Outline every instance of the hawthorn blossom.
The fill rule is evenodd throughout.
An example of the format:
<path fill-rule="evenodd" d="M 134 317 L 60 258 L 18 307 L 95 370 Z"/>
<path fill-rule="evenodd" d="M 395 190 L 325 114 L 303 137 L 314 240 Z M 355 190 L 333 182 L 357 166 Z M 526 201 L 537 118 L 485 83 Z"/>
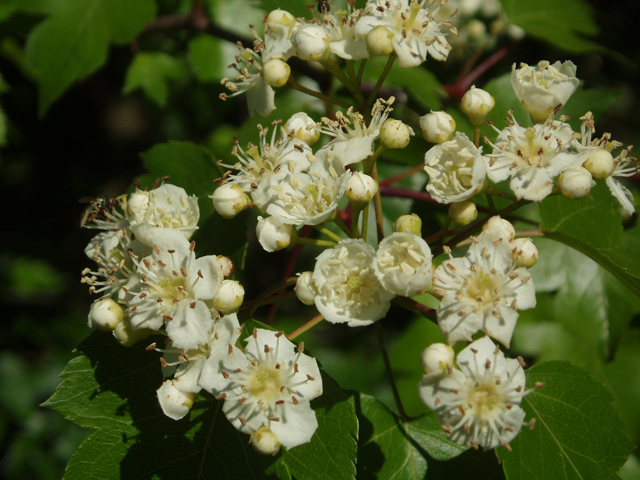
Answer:
<path fill-rule="evenodd" d="M 317 293 L 314 299 L 316 307 L 326 320 L 332 323 L 346 323 L 351 327 L 368 325 L 385 316 L 390 306 L 390 300 L 396 295 L 386 290 L 376 275 L 374 266 L 375 254 L 373 247 L 367 244 L 361 239 L 346 239 L 341 241 L 332 249 L 326 250 L 317 257 L 315 267 L 311 278 L 313 287 Z"/>
<path fill-rule="evenodd" d="M 555 178 L 563 171 L 574 163 L 583 163 L 587 154 L 579 152 L 570 125 L 550 117 L 545 123 L 526 128 L 519 125 L 511 114 L 510 126 L 500 131 L 494 144 L 485 137 L 485 141 L 493 147 L 492 153 L 483 157 L 487 165 L 487 177 L 496 183 L 511 177 L 510 187 L 518 199 L 540 202 L 552 192 Z"/>
<path fill-rule="evenodd" d="M 162 235 L 157 235 L 152 254 L 140 260 L 133 259 L 138 268 L 126 285 L 121 288 L 120 299 L 129 305 L 129 318 L 134 329 L 145 328 L 158 330 L 164 326 L 175 347 L 187 351 L 206 343 L 215 317 L 208 302 L 214 299 L 222 282 L 223 277 L 220 265 L 215 254 L 196 259 L 194 251 L 195 242 L 189 243 L 178 231 L 164 230 Z"/>
<path fill-rule="evenodd" d="M 398 57 L 400 67 L 404 68 L 417 66 L 424 62 L 429 55 L 436 60 L 442 61 L 446 59 L 451 48 L 444 36 L 447 29 L 456 32 L 449 20 L 439 22 L 433 17 L 440 10 L 440 2 L 434 2 L 427 0 L 368 0 L 362 16 L 354 27 L 357 34 L 364 37 L 376 27 L 385 27 L 393 37 L 393 48 Z"/>
<path fill-rule="evenodd" d="M 442 299 L 437 311 L 438 325 L 448 343 L 452 345 L 459 341 L 471 341 L 474 334 L 481 330 L 508 347 L 518 318 L 518 311 L 532 308 L 536 305 L 535 290 L 531 277 L 526 268 L 518 268 L 512 256 L 513 248 L 509 240 L 497 238 L 490 230 L 475 238 L 465 257 L 446 260 L 436 270 L 434 276 L 434 292 Z"/>
<path fill-rule="evenodd" d="M 421 399 L 430 409 L 437 413 L 443 429 L 449 439 L 459 444 L 477 448 L 481 445 L 485 450 L 503 446 L 509 450 L 509 442 L 515 438 L 521 429 L 526 414 L 520 406 L 523 397 L 530 392 L 525 389 L 525 376 L 523 368 L 516 359 L 507 359 L 497 346 L 487 337 L 483 337 L 468 346 L 457 355 L 457 368 L 439 369 L 423 376 L 418 388 Z"/>
<path fill-rule="evenodd" d="M 309 402 L 323 393 L 322 379 L 316 360 L 303 353 L 303 343 L 295 350 L 295 345 L 283 336 L 283 332 L 276 332 L 254 328 L 253 335 L 244 339 L 247 343 L 244 353 L 230 343 L 224 356 L 207 361 L 200 377 L 200 386 L 224 401 L 223 411 L 233 426 L 244 433 L 251 434 L 266 426 L 277 437 L 277 441 L 288 449 L 309 442 L 319 425 Z"/>
<path fill-rule="evenodd" d="M 336 14 L 332 11 L 326 13 L 320 16 L 320 20 L 330 42 L 331 52 L 339 57 L 349 60 L 358 60 L 368 58 L 369 54 L 366 42 L 364 38 L 356 32 L 355 26 L 360 17 L 362 10 L 359 9 L 353 10 L 352 5 L 347 3 L 347 11 L 341 11 Z"/>
<path fill-rule="evenodd" d="M 425 172 L 430 176 L 426 189 L 431 196 L 437 201 L 444 204 L 463 201 L 468 199 L 479 192 L 484 187 L 486 176 L 486 170 L 484 161 L 482 157 L 482 148 L 477 148 L 464 133 L 457 132 L 452 140 L 438 144 L 431 148 L 425 155 Z"/>

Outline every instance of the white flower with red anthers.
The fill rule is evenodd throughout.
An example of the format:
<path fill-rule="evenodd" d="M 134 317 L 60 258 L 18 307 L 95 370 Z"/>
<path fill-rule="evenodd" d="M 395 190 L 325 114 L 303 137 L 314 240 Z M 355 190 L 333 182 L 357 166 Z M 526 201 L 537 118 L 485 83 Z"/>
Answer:
<path fill-rule="evenodd" d="M 520 126 L 511 113 L 511 120 L 507 120 L 510 126 L 501 131 L 494 127 L 499 134 L 494 144 L 485 137 L 485 141 L 493 147 L 493 152 L 483 157 L 487 165 L 487 175 L 493 182 L 499 182 L 511 177 L 510 187 L 518 199 L 540 202 L 552 192 L 554 184 L 554 178 L 571 165 L 586 160 L 586 154 L 577 151 L 577 145 L 570 125 L 549 117 L 545 123 L 526 128 Z"/>
<path fill-rule="evenodd" d="M 449 367 L 448 371 L 431 373 L 423 376 L 418 388 L 421 399 L 429 408 L 437 413 L 443 429 L 449 439 L 462 445 L 471 446 L 476 449 L 481 445 L 485 450 L 503 446 L 510 450 L 509 444 L 520 431 L 526 414 L 520 406 L 523 397 L 531 391 L 525 390 L 525 373 L 518 360 L 506 358 L 499 348 L 487 337 L 483 337 L 462 350 L 457 357 L 457 368 Z M 533 420 L 528 426 L 533 426 Z"/>
<path fill-rule="evenodd" d="M 267 83 L 263 77 L 262 72 L 264 65 L 271 60 L 286 61 L 291 55 L 290 29 L 284 25 L 270 22 L 267 26 L 264 33 L 265 39 L 261 39 L 255 31 L 252 32 L 255 39 L 253 49 L 245 49 L 239 44 L 240 54 L 236 56 L 236 63 L 229 66 L 237 70 L 238 74 L 231 80 L 225 78 L 220 81 L 232 94 L 221 93 L 219 97 L 223 100 L 246 92 L 249 113 L 252 118 L 256 110 L 263 117 L 268 116 L 276 107 L 274 101 L 275 93 L 271 85 Z"/>
<path fill-rule="evenodd" d="M 156 236 L 152 254 L 140 260 L 133 258 L 138 270 L 129 280 L 126 286 L 121 288 L 120 299 L 129 305 L 129 318 L 134 329 L 143 328 L 158 330 L 164 326 L 175 347 L 186 351 L 207 343 L 215 314 L 211 309 L 210 302 L 216 296 L 223 277 L 220 265 L 215 254 L 196 259 L 194 251 L 195 242 L 189 243 L 179 231 L 167 229 L 163 229 Z"/>
<path fill-rule="evenodd" d="M 239 159 L 235 165 L 220 164 L 227 168 L 237 170 L 234 174 L 228 173 L 225 177 L 225 182 L 239 185 L 245 193 L 249 194 L 257 207 L 264 213 L 274 192 L 271 190 L 272 185 L 279 183 L 287 174 L 305 171 L 309 167 L 312 150 L 304 141 L 294 137 L 292 131 L 290 136 L 286 135 L 281 138 L 280 121 L 274 121 L 273 130 L 269 144 L 266 139 L 269 129 L 258 125 L 258 129 L 260 133 L 260 141 L 258 146 L 249 143 L 246 151 L 241 148 L 237 139 L 231 154 Z"/>
<path fill-rule="evenodd" d="M 130 253 L 136 256 L 148 256 L 151 252 L 151 248 L 134 239 L 131 230 L 126 227 L 100 233 L 93 238 L 85 249 L 85 254 L 98 264 L 98 270 L 87 268 L 83 270 L 81 282 L 90 284 L 89 293 L 99 293 L 105 296 L 110 296 L 127 283 L 132 274 L 136 271 L 137 267 L 133 261 Z"/>
<path fill-rule="evenodd" d="M 486 173 L 485 163 L 482 157 L 482 148 L 477 148 L 464 133 L 457 132 L 452 140 L 435 145 L 425 155 L 425 172 L 430 176 L 426 189 L 435 200 L 444 204 L 463 201 L 468 199 L 478 192 L 485 185 Z"/>
<path fill-rule="evenodd" d="M 355 26 L 357 21 L 360 17 L 362 10 L 353 10 L 352 4 L 347 3 L 347 11 L 342 10 L 337 12 L 331 11 L 320 16 L 320 20 L 330 41 L 330 46 L 332 53 L 342 58 L 350 60 L 357 60 L 370 57 L 367 47 L 365 39 L 355 31 Z"/>
<path fill-rule="evenodd" d="M 442 299 L 437 311 L 438 325 L 449 344 L 453 345 L 459 341 L 471 341 L 474 334 L 481 330 L 508 347 L 519 315 L 517 311 L 532 308 L 536 305 L 535 290 L 531 277 L 526 268 L 518 268 L 512 256 L 514 246 L 505 239 L 498 239 L 485 232 L 473 240 L 465 257 L 446 260 L 436 270 L 434 276 L 434 293 Z"/>
<path fill-rule="evenodd" d="M 328 149 L 332 151 L 335 158 L 344 166 L 359 162 L 363 160 L 374 153 L 374 143 L 380 134 L 380 129 L 392 110 L 391 106 L 396 99 L 391 96 L 388 100 L 378 99 L 372 109 L 371 120 L 367 125 L 362 115 L 349 108 L 346 116 L 337 111 L 335 120 L 324 117 L 320 120 L 326 125 L 320 131 L 334 138 L 320 150 Z"/>
<path fill-rule="evenodd" d="M 201 373 L 206 362 L 209 358 L 214 363 L 220 360 L 228 350 L 228 345 L 234 345 L 241 332 L 236 313 L 214 320 L 209 336 L 208 342 L 186 352 L 173 346 L 171 342 L 162 350 L 156 349 L 164 354 L 162 359 L 163 371 L 165 378 L 175 372 L 173 379 L 167 379 L 157 391 L 158 400 L 166 416 L 175 420 L 182 418 L 188 413 L 195 399 L 202 388 L 199 384 Z M 146 348 L 155 350 L 155 343 Z"/>
<path fill-rule="evenodd" d="M 271 430 L 283 446 L 288 449 L 309 442 L 318 426 L 314 411 L 310 408 L 310 401 L 323 393 L 323 387 L 320 372 L 315 359 L 303 353 L 303 343 L 298 348 L 298 353 L 294 351 L 295 345 L 283 336 L 283 332 L 276 332 L 255 328 L 252 335 L 246 339 L 245 353 L 229 344 L 227 354 L 222 357 L 207 361 L 200 377 L 200 386 L 224 401 L 223 411 L 231 423 L 240 431 L 250 434 L 264 426 Z"/>
<path fill-rule="evenodd" d="M 346 323 L 352 327 L 368 325 L 384 317 L 390 306 L 390 301 L 395 295 L 385 289 L 375 272 L 375 250 L 361 239 L 346 239 L 341 241 L 332 249 L 326 250 L 317 257 L 315 268 L 312 277 L 312 285 L 317 293 L 315 297 L 315 304 L 318 310 L 326 320 L 332 323 Z"/>
<path fill-rule="evenodd" d="M 439 61 L 445 60 L 451 48 L 444 36 L 447 30 L 457 33 L 450 20 L 439 22 L 435 20 L 434 15 L 439 11 L 441 3 L 433 0 L 368 0 L 364 10 L 364 14 L 357 23 L 355 29 L 358 34 L 364 37 L 372 30 L 377 27 L 386 27 L 393 36 L 393 48 L 398 57 L 400 67 L 415 67 L 426 61 L 428 55 Z"/>
<path fill-rule="evenodd" d="M 345 170 L 339 162 L 334 162 L 332 151 L 322 150 L 314 157 L 310 157 L 313 161 L 307 173 L 291 173 L 287 175 L 279 182 L 271 186 L 272 197 L 265 211 L 283 223 L 296 226 L 321 224 L 334 215 L 340 200 L 343 196 L 347 187 L 347 183 L 351 176 L 351 171 Z"/>
<path fill-rule="evenodd" d="M 168 184 L 164 184 L 149 191 L 145 191 L 138 189 L 127 199 L 126 206 L 130 227 L 138 240 L 147 245 L 152 246 L 157 231 L 161 229 L 173 229 L 181 232 L 188 241 L 197 228 L 199 217 L 199 209 L 197 196 L 193 195 L 189 196 L 183 188 Z"/>

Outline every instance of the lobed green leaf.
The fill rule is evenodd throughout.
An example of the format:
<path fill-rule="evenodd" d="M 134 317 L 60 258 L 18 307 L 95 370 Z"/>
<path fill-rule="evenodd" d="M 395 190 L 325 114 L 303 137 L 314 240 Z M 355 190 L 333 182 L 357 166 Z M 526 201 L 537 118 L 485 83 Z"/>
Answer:
<path fill-rule="evenodd" d="M 161 107 L 165 107 L 169 91 L 169 82 L 173 79 L 178 79 L 185 76 L 185 71 L 181 62 L 171 55 L 161 52 L 141 52 L 136 55 L 128 69 L 126 74 L 123 92 L 128 93 L 140 89 L 144 92 L 145 96 Z"/>

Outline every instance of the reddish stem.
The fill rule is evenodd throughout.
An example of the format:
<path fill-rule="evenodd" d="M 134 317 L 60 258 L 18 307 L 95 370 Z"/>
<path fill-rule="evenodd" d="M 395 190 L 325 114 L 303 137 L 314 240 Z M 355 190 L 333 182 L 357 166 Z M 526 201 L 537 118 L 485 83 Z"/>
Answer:
<path fill-rule="evenodd" d="M 450 96 L 460 100 L 470 87 L 477 79 L 480 76 L 508 54 L 508 47 L 502 47 L 474 69 L 471 73 L 464 78 L 456 81 L 456 83 L 452 85 L 443 85 L 443 87 Z"/>

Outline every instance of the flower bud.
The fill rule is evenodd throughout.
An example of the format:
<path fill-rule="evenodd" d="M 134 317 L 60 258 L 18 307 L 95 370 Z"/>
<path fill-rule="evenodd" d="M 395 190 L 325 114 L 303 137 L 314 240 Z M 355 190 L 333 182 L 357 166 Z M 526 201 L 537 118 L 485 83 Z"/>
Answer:
<path fill-rule="evenodd" d="M 422 220 L 417 214 L 413 213 L 409 215 L 402 215 L 394 222 L 393 227 L 393 232 L 407 232 L 412 233 L 420 237 L 422 236 L 421 230 L 422 224 Z"/>
<path fill-rule="evenodd" d="M 322 61 L 328 59 L 331 53 L 330 42 L 325 30 L 322 26 L 314 24 L 305 24 L 294 30 L 291 39 L 296 56 L 305 61 Z"/>
<path fill-rule="evenodd" d="M 313 284 L 312 277 L 313 272 L 307 271 L 300 274 L 297 280 L 294 290 L 298 298 L 303 304 L 308 305 L 313 305 L 315 302 L 315 297 L 317 294 L 315 287 Z"/>
<path fill-rule="evenodd" d="M 371 56 L 387 56 L 394 51 L 393 42 L 394 35 L 386 26 L 378 25 L 371 30 L 365 37 L 367 48 Z"/>
<path fill-rule="evenodd" d="M 354 172 L 350 179 L 347 182 L 345 195 L 347 196 L 352 207 L 355 211 L 359 211 L 365 208 L 367 204 L 371 201 L 378 191 L 378 186 L 373 178 L 360 172 Z"/>
<path fill-rule="evenodd" d="M 448 211 L 449 216 L 457 223 L 462 226 L 468 225 L 477 218 L 478 212 L 475 203 L 469 200 L 464 200 L 466 201 L 456 202 L 451 204 Z"/>
<path fill-rule="evenodd" d="M 517 267 L 531 268 L 537 263 L 539 256 L 539 250 L 529 238 L 518 238 L 511 242 L 514 247 L 512 257 L 515 262 Z"/>
<path fill-rule="evenodd" d="M 243 286 L 238 281 L 232 280 L 223 280 L 214 301 L 214 307 L 221 315 L 228 315 L 237 312 L 243 301 L 245 292 Z"/>
<path fill-rule="evenodd" d="M 257 453 L 264 455 L 275 455 L 280 449 L 281 445 L 276 435 L 271 430 L 264 426 L 263 426 L 252 433 L 250 439 L 251 444 Z"/>
<path fill-rule="evenodd" d="M 284 126 L 285 130 L 288 134 L 293 131 L 294 133 L 293 137 L 302 140 L 309 146 L 311 146 L 319 140 L 320 136 L 320 129 L 316 127 L 316 123 L 310 116 L 303 112 L 300 112 L 293 115 L 289 119 Z"/>
<path fill-rule="evenodd" d="M 441 373 L 440 374 L 447 372 L 449 368 L 453 367 L 454 363 L 454 351 L 451 346 L 440 343 L 436 343 L 429 346 L 421 355 L 421 363 L 425 374 Z"/>
<path fill-rule="evenodd" d="M 235 184 L 231 184 L 227 183 L 219 186 L 209 198 L 212 198 L 214 209 L 224 218 L 229 220 L 245 209 L 248 208 L 251 203 L 250 198 L 242 191 L 241 187 Z"/>
<path fill-rule="evenodd" d="M 180 390 L 174 386 L 174 380 L 166 380 L 157 391 L 158 400 L 163 411 L 166 416 L 174 420 L 179 420 L 185 416 L 191 408 L 197 395 L 197 394 Z"/>
<path fill-rule="evenodd" d="M 221 269 L 222 274 L 225 279 L 229 277 L 234 271 L 235 267 L 231 259 L 221 255 L 217 255 L 217 259 Z"/>
<path fill-rule="evenodd" d="M 118 322 L 113 330 L 113 334 L 118 341 L 125 347 L 130 347 L 134 345 L 138 342 L 148 337 L 154 333 L 154 331 L 146 328 L 142 328 L 134 330 L 127 316 L 122 321 Z"/>
<path fill-rule="evenodd" d="M 275 58 L 267 61 L 263 66 L 261 73 L 265 82 L 273 87 L 283 87 L 287 82 L 290 75 L 290 67 L 285 61 Z"/>
<path fill-rule="evenodd" d="M 450 140 L 455 136 L 456 124 L 452 116 L 443 111 L 437 112 L 432 112 L 425 115 L 420 118 L 420 126 L 422 130 L 424 138 L 431 143 L 442 143 Z"/>
<path fill-rule="evenodd" d="M 499 216 L 495 216 L 490 218 L 488 222 L 483 226 L 483 232 L 491 236 L 493 241 L 497 240 L 501 238 L 507 241 L 512 241 L 515 237 L 515 229 L 511 223 L 503 219 Z"/>
<path fill-rule="evenodd" d="M 590 172 L 586 169 L 581 167 L 571 167 L 566 170 L 558 177 L 557 184 L 563 196 L 569 199 L 578 199 L 586 197 L 589 194 L 591 187 L 595 185 Z"/>
<path fill-rule="evenodd" d="M 582 166 L 591 173 L 592 177 L 599 180 L 608 178 L 612 174 L 616 167 L 616 163 L 611 153 L 603 148 L 599 148 L 592 151 L 587 159 Z"/>
<path fill-rule="evenodd" d="M 122 306 L 109 297 L 104 297 L 95 301 L 91 306 L 88 318 L 88 323 L 89 327 L 95 327 L 101 331 L 112 331 L 118 323 L 122 321 L 125 315 Z"/>
<path fill-rule="evenodd" d="M 261 246 L 268 252 L 275 252 L 286 248 L 296 239 L 296 235 L 291 225 L 283 223 L 277 218 L 271 216 L 266 218 L 258 217 L 258 222 L 256 228 L 256 235 Z"/>
<path fill-rule="evenodd" d="M 483 21 L 476 19 L 471 19 L 466 23 L 465 28 L 470 39 L 476 41 L 480 41 L 486 36 L 487 30 L 485 23 Z"/>
<path fill-rule="evenodd" d="M 148 209 L 149 205 L 149 191 L 137 191 L 131 194 L 127 202 L 128 215 L 144 213 Z"/>
<path fill-rule="evenodd" d="M 495 105 L 495 99 L 487 92 L 474 86 L 472 86 L 464 95 L 461 102 L 461 107 L 463 111 L 467 116 L 474 127 L 478 127 L 483 124 L 488 113 L 492 110 Z"/>
<path fill-rule="evenodd" d="M 393 119 L 387 119 L 380 128 L 380 141 L 385 148 L 396 149 L 401 149 L 406 147 L 409 143 L 410 137 L 414 135 L 413 129 L 399 120 Z"/>
<path fill-rule="evenodd" d="M 282 25 L 288 27 L 291 32 L 296 23 L 295 17 L 290 13 L 284 10 L 277 9 L 270 12 L 264 20 L 265 24 L 277 24 Z"/>

